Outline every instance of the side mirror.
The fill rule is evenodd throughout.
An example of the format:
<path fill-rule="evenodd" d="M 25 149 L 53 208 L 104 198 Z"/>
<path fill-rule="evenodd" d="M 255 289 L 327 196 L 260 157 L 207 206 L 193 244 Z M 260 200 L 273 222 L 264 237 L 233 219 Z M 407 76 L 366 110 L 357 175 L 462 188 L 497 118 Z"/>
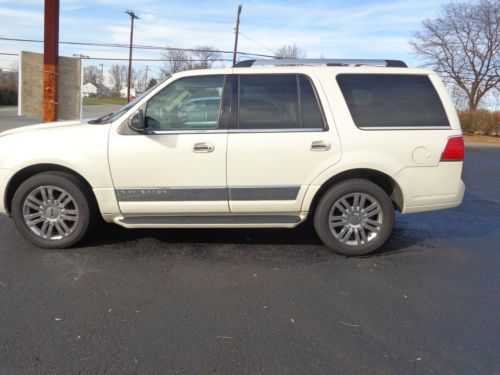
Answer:
<path fill-rule="evenodd" d="M 146 125 L 145 122 L 144 114 L 142 110 L 137 110 L 128 120 L 128 127 L 132 130 L 136 132 L 143 133 L 145 130 Z"/>

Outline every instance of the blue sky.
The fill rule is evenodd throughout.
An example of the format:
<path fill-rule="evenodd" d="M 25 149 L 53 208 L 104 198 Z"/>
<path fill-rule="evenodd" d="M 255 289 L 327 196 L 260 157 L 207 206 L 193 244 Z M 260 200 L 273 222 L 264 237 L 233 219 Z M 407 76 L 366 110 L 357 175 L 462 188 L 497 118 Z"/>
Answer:
<path fill-rule="evenodd" d="M 407 44 L 412 31 L 418 30 L 423 19 L 436 17 L 443 1 L 427 0 L 416 0 L 379 1 L 369 0 L 337 1 L 309 1 L 261 0 L 243 2 L 239 50 L 267 54 L 285 44 L 296 44 L 305 51 L 307 57 L 356 58 L 379 58 L 402 59 L 414 66 L 418 63 Z M 123 12 L 128 8 L 133 9 L 141 18 L 136 24 L 134 42 L 138 44 L 191 48 L 201 45 L 212 45 L 218 49 L 232 50 L 234 34 L 233 27 L 236 9 L 240 1 L 210 1 L 94 0 L 61 0 L 60 41 L 115 43 L 128 43 L 130 18 Z M 43 0 L 0 0 L 0 37 L 34 39 L 43 39 Z M 128 51 L 124 49 L 60 45 L 60 55 L 82 54 L 94 57 L 128 57 Z M 21 50 L 42 51 L 42 44 L 0 41 L 0 52 L 16 53 Z M 158 51 L 135 50 L 134 58 L 160 58 Z M 8 67 L 16 57 L 0 56 L 0 67 Z M 158 71 L 159 63 L 136 63 L 139 69 L 148 64 L 154 73 Z M 86 64 L 100 64 L 100 61 L 87 61 Z"/>

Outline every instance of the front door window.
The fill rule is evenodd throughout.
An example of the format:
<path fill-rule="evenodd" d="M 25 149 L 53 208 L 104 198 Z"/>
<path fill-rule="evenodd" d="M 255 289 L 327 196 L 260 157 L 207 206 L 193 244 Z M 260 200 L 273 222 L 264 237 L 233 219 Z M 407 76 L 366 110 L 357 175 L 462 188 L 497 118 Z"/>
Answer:
<path fill-rule="evenodd" d="M 222 95 L 224 84 L 224 76 L 220 75 L 212 75 L 210 76 L 199 76 L 179 79 L 168 86 L 155 96 L 148 102 L 145 116 L 147 129 L 151 131 L 170 131 L 203 130 L 218 129 Z"/>

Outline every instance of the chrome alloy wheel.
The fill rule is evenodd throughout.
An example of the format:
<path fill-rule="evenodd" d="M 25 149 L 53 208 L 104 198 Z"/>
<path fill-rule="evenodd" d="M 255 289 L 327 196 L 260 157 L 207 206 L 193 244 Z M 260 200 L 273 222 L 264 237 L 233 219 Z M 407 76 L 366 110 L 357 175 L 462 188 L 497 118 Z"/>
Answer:
<path fill-rule="evenodd" d="M 73 232 L 78 223 L 79 217 L 79 211 L 75 200 L 66 190 L 53 186 L 40 186 L 29 193 L 24 201 L 23 208 L 24 221 L 33 233 L 42 238 L 50 240 L 59 240 L 68 236 Z"/>
<path fill-rule="evenodd" d="M 345 245 L 356 246 L 363 245 L 377 237 L 382 228 L 383 220 L 382 205 L 372 196 L 365 193 L 352 193 L 343 196 L 334 202 L 329 214 L 329 226 L 330 230 L 336 239 Z"/>

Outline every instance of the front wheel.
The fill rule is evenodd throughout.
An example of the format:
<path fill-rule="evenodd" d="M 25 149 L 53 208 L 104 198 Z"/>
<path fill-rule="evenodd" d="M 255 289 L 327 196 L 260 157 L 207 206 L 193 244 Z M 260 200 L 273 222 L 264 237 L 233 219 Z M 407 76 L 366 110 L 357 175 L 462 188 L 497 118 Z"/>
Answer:
<path fill-rule="evenodd" d="M 94 205 L 87 188 L 79 179 L 70 174 L 59 172 L 45 172 L 34 176 L 28 179 L 19 187 L 14 196 L 12 204 L 12 216 L 18 230 L 25 238 L 38 247 L 43 248 L 61 249 L 69 247 L 80 241 L 93 227 L 95 223 L 94 216 Z"/>
<path fill-rule="evenodd" d="M 391 233 L 394 225 L 394 208 L 390 199 L 384 190 L 372 182 L 364 179 L 351 179 L 339 183 L 326 192 L 319 202 L 314 218 L 314 224 L 317 234 L 327 247 L 336 252 L 352 256 L 369 254 L 383 245 Z"/>

